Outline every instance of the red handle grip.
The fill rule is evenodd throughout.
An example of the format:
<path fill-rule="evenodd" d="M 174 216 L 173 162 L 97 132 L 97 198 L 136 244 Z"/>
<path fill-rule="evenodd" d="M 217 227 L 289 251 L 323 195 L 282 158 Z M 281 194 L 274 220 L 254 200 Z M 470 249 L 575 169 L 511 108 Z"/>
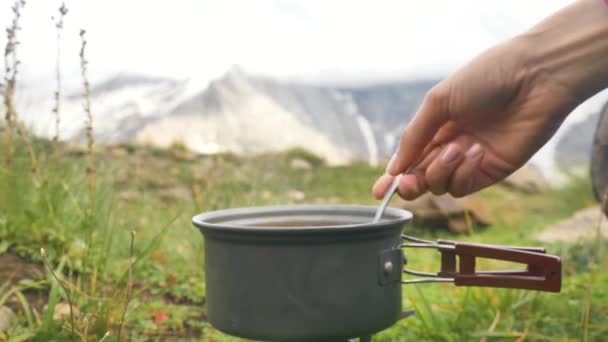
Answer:
<path fill-rule="evenodd" d="M 439 240 L 437 244 L 452 245 L 454 249 L 441 249 L 441 270 L 438 275 L 442 277 L 453 278 L 456 286 L 476 286 L 527 289 L 555 292 L 561 291 L 561 258 L 545 254 L 544 248 L 536 247 L 515 247 L 456 242 L 452 241 Z M 504 271 L 475 271 L 477 257 L 527 264 L 526 270 Z"/>

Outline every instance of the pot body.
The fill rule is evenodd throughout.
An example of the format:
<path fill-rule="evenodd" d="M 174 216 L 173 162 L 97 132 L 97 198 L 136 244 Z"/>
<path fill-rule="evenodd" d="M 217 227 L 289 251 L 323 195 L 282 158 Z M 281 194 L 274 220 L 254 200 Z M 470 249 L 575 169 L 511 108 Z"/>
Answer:
<path fill-rule="evenodd" d="M 372 334 L 391 326 L 401 317 L 401 274 L 403 260 L 400 245 L 400 234 L 404 223 L 412 217 L 408 211 L 388 208 L 381 223 L 371 224 L 376 207 L 356 206 L 315 206 L 297 205 L 223 210 L 199 215 L 192 220 L 205 236 L 205 265 L 208 317 L 213 326 L 229 334 L 254 339 L 278 341 L 297 340 L 305 341 L 322 340 L 339 340 Z"/>

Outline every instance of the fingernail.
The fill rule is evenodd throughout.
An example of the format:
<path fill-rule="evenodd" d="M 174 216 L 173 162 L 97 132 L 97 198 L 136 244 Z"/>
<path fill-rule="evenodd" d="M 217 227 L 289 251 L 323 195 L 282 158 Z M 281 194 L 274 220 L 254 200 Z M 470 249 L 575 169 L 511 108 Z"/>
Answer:
<path fill-rule="evenodd" d="M 472 159 L 475 159 L 479 157 L 483 151 L 482 146 L 479 144 L 477 143 L 475 144 L 469 148 L 465 154 L 465 157 Z"/>
<path fill-rule="evenodd" d="M 447 147 L 444 151 L 441 157 L 441 161 L 446 164 L 448 164 L 454 162 L 460 155 L 460 150 L 455 145 L 451 144 L 447 146 Z"/>
<path fill-rule="evenodd" d="M 393 154 L 388 163 L 385 170 L 388 174 L 390 170 L 391 170 L 393 165 L 395 162 L 397 156 L 396 152 L 395 154 Z"/>
<path fill-rule="evenodd" d="M 414 197 L 418 195 L 420 191 L 420 187 L 418 179 L 416 179 L 416 181 L 413 186 L 411 193 L 411 196 Z"/>

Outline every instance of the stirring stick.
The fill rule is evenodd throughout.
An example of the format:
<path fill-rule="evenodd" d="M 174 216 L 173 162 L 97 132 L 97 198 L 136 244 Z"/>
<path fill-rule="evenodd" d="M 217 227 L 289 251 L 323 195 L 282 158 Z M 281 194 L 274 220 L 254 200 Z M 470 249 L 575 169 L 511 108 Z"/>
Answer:
<path fill-rule="evenodd" d="M 397 175 L 394 179 L 391 185 L 385 194 L 383 198 L 381 203 L 376 212 L 373 220 L 372 223 L 378 223 L 380 220 L 392 196 L 398 187 L 399 182 L 401 177 L 401 175 Z"/>
<path fill-rule="evenodd" d="M 416 167 L 419 163 L 423 161 L 426 156 L 433 150 L 431 149 L 427 149 L 426 152 L 419 156 L 417 160 L 402 174 L 396 176 L 393 181 L 391 185 L 385 194 L 376 212 L 372 223 L 378 223 L 380 220 L 387 206 L 398 187 L 401 176 L 407 174 Z"/>

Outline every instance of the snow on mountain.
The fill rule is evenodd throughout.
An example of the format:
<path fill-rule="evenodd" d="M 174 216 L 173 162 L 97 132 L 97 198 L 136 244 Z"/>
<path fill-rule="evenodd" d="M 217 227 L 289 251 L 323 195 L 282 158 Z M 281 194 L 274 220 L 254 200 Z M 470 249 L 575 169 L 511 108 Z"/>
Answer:
<path fill-rule="evenodd" d="M 405 82 L 386 85 L 355 88 L 326 87 L 286 82 L 251 75 L 234 66 L 221 78 L 208 82 L 145 77 L 136 75 L 119 75 L 93 87 L 91 91 L 95 138 L 97 142 L 107 144 L 133 142 L 165 147 L 178 142 L 195 151 L 202 153 L 215 153 L 228 151 L 239 154 L 251 154 L 302 147 L 325 158 L 329 163 L 340 164 L 355 160 L 364 160 L 374 165 L 393 151 L 400 131 L 419 104 L 422 97 L 434 82 Z M 83 140 L 85 114 L 82 108 L 82 94 L 74 93 L 62 100 L 60 134 L 64 140 Z M 45 99 L 20 115 L 36 134 L 52 138 L 55 130 L 52 99 Z"/>
<path fill-rule="evenodd" d="M 129 75 L 119 75 L 91 88 L 92 109 L 94 121 L 95 137 L 98 142 L 110 144 L 130 141 L 133 132 L 139 129 L 142 124 L 155 117 L 165 115 L 186 98 L 189 90 L 188 81 L 180 81 Z M 83 109 L 82 93 L 69 94 L 61 103 L 60 137 L 65 140 L 77 140 L 82 139 L 84 135 L 85 113 Z M 48 98 L 35 104 L 26 110 L 21 111 L 20 116 L 35 133 L 44 137 L 52 137 L 55 133 L 55 118 L 51 110 L 54 104 L 52 99 Z"/>
<path fill-rule="evenodd" d="M 108 144 L 132 142 L 165 147 L 178 142 L 195 151 L 206 154 L 228 151 L 245 155 L 302 147 L 325 158 L 330 164 L 339 164 L 361 159 L 375 165 L 392 154 L 398 142 L 400 132 L 419 106 L 425 94 L 437 81 L 407 81 L 357 87 L 331 87 L 279 81 L 249 74 L 237 67 L 233 67 L 221 78 L 208 82 L 194 79 L 180 80 L 121 74 L 94 86 L 91 94 L 96 142 Z M 582 138 L 592 136 L 593 124 L 575 125 L 599 110 L 608 100 L 608 93 L 603 92 L 578 107 L 554 137 L 531 159 L 551 178 L 557 178 L 559 155 L 564 153 L 582 155 L 588 152 L 590 139 L 574 139 L 569 130 L 576 129 L 575 135 Z M 61 119 L 61 139 L 83 140 L 85 115 L 82 107 L 82 94 L 74 93 L 62 100 Z M 51 112 L 53 99 L 49 98 L 19 112 L 22 118 L 39 136 L 52 137 L 54 133 L 54 118 Z"/>
<path fill-rule="evenodd" d="M 241 72 L 232 70 L 222 79 L 211 83 L 207 90 L 180 104 L 168 115 L 146 123 L 134 137 L 137 142 L 166 146 L 179 141 L 192 150 L 204 153 L 230 151 L 239 154 L 252 154 L 264 152 L 284 150 L 293 147 L 304 147 L 334 163 L 344 163 L 356 157 L 349 148 L 333 143 L 329 135 L 323 133 L 304 117 L 299 117 L 256 88 Z"/>

